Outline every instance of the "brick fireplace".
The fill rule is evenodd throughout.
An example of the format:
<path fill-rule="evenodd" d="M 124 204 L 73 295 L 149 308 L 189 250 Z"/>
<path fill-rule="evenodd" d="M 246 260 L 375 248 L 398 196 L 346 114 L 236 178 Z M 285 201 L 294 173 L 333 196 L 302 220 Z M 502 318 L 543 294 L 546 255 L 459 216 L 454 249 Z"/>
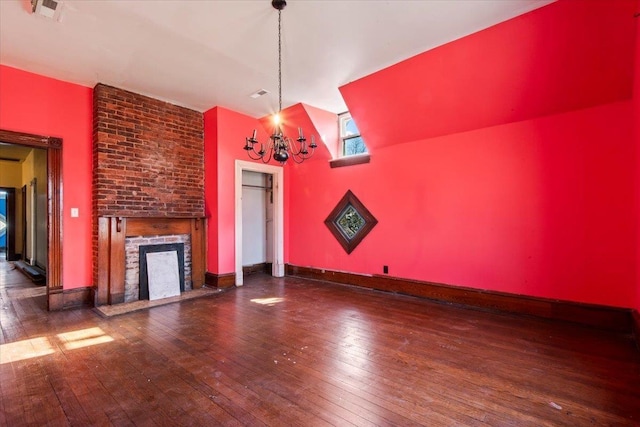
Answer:
<path fill-rule="evenodd" d="M 93 199 L 94 225 L 93 244 L 95 299 L 95 305 L 123 303 L 132 299 L 132 291 L 126 296 L 127 267 L 126 240 L 142 239 L 159 241 L 181 239 L 188 243 L 189 252 L 185 254 L 190 273 L 187 290 L 203 286 L 205 274 L 204 166 L 203 118 L 202 113 L 99 83 L 94 89 L 93 155 Z"/>
<path fill-rule="evenodd" d="M 126 283 L 127 275 L 127 239 L 131 240 L 164 242 L 180 240 L 180 236 L 186 236 L 184 241 L 189 240 L 190 277 L 189 289 L 196 289 L 203 286 L 205 271 L 204 218 L 127 217 L 99 217 L 98 222 L 98 271 L 96 299 L 96 305 L 109 304 L 117 304 L 134 300 L 131 289 L 128 296 Z M 187 255 L 185 250 L 185 260 Z"/>
<path fill-rule="evenodd" d="M 151 252 L 157 252 L 174 251 L 178 264 L 180 284 L 180 291 L 191 290 L 191 244 L 189 235 L 175 235 L 144 237 L 138 236 L 125 239 L 125 282 L 124 286 L 126 303 L 140 299 L 150 299 L 148 267 L 146 261 L 146 253 Z"/>

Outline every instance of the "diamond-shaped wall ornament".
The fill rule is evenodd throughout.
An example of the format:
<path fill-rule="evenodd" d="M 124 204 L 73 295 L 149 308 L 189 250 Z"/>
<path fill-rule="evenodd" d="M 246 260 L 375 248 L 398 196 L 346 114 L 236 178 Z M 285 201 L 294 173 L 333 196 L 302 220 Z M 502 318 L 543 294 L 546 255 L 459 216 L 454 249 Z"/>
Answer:
<path fill-rule="evenodd" d="M 350 254 L 374 227 L 378 221 L 349 189 L 347 192 L 325 220 L 325 224 L 347 253 Z"/>

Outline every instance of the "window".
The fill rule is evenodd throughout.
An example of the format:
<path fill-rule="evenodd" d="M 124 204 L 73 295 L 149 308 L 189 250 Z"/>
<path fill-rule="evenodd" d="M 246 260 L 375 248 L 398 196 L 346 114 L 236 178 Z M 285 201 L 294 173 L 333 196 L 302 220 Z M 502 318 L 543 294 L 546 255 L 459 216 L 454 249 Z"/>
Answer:
<path fill-rule="evenodd" d="M 359 154 L 366 154 L 368 151 L 363 139 L 350 113 L 346 112 L 339 115 L 339 128 L 341 145 L 340 150 L 340 157 L 346 157 Z"/>
<path fill-rule="evenodd" d="M 349 112 L 338 115 L 338 119 L 340 141 L 339 154 L 337 158 L 330 161 L 330 167 L 332 168 L 362 164 L 371 162 L 368 149 L 354 121 Z"/>

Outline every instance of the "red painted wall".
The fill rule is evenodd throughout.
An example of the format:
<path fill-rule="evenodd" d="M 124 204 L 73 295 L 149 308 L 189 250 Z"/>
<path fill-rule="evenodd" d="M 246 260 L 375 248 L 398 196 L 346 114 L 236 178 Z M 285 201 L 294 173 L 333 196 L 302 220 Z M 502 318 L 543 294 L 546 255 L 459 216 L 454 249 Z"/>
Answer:
<path fill-rule="evenodd" d="M 207 263 L 207 271 L 217 274 L 226 274 L 235 272 L 235 159 L 250 161 L 243 147 L 245 138 L 251 135 L 253 129 L 258 130 L 258 140 L 265 141 L 269 138 L 257 119 L 220 107 L 215 107 L 204 113 L 205 135 L 205 208 L 207 215 L 211 215 L 208 221 L 207 242 L 208 246 Z"/>
<path fill-rule="evenodd" d="M 313 162 L 291 169 L 290 246 L 290 264 L 369 274 L 382 274 L 382 265 L 388 265 L 392 276 L 543 297 L 627 307 L 636 305 L 638 226 L 636 199 L 638 183 L 632 100 L 635 28 L 633 0 L 580 2 L 562 1 L 428 52 L 343 87 L 341 91 L 371 150 L 371 163 L 332 170 L 325 162 Z M 351 189 L 380 221 L 351 256 L 345 253 L 322 222 L 347 190 Z"/>
<path fill-rule="evenodd" d="M 256 129 L 258 140 L 266 143 L 273 130 L 272 117 L 264 117 L 257 119 L 220 107 L 215 107 L 204 113 L 205 137 L 205 208 L 208 219 L 208 242 L 207 271 L 217 274 L 227 274 L 235 271 L 235 187 L 235 160 L 251 161 L 243 147 L 244 140 Z M 297 104 L 283 110 L 281 114 L 284 134 L 291 136 L 297 135 L 297 126 L 302 126 L 310 144 L 311 134 L 315 135 L 318 146 L 312 160 L 326 166 L 331 156 L 330 150 L 335 148 L 337 141 L 337 115 L 304 104 Z M 284 263 L 288 262 L 290 231 L 288 217 L 289 207 L 292 203 L 289 190 L 291 186 L 290 169 L 299 167 L 290 160 L 285 167 L 284 182 Z M 319 187 L 325 184 L 312 177 L 308 184 Z M 320 141 L 319 135 L 324 136 L 331 148 Z M 277 165 L 273 160 L 270 164 Z"/>
<path fill-rule="evenodd" d="M 632 143 L 631 102 L 622 102 L 605 106 L 379 149 L 372 156 L 369 164 L 333 169 L 322 163 L 309 163 L 295 169 L 291 179 L 290 240 L 289 263 L 298 265 L 368 274 L 382 274 L 382 265 L 388 265 L 392 276 L 528 295 L 628 307 L 632 302 L 635 272 L 636 214 L 630 207 L 634 204 L 635 149 Z M 322 222 L 348 189 L 352 190 L 380 222 L 349 256 L 345 253 Z"/>
<path fill-rule="evenodd" d="M 92 177 L 91 173 L 92 161 L 92 89 L 44 77 L 5 66 L 0 66 L 0 128 L 15 131 L 63 138 L 62 159 L 63 199 L 63 235 L 62 244 L 63 254 L 62 267 L 63 271 L 62 280 L 65 289 L 92 285 L 91 268 L 91 189 Z M 70 207 L 79 207 L 80 217 L 70 218 Z"/>
<path fill-rule="evenodd" d="M 206 271 L 219 274 L 218 261 L 218 229 L 217 225 L 218 221 L 218 190 L 217 163 L 218 159 L 217 150 L 217 128 L 218 122 L 217 113 L 218 109 L 214 108 L 204 113 L 204 151 L 205 175 L 204 179 L 205 193 L 205 215 L 207 218 L 207 250 Z"/>

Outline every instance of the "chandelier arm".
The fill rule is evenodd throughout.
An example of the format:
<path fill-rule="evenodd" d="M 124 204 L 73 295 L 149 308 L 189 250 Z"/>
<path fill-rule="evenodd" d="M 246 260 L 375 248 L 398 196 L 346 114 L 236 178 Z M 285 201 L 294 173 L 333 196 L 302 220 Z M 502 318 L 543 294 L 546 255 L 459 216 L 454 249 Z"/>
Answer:
<path fill-rule="evenodd" d="M 260 159 L 264 164 L 269 163 L 272 157 L 272 151 L 269 151 L 269 156 L 265 157 L 266 156 L 262 156 Z"/>
<path fill-rule="evenodd" d="M 291 158 L 293 159 L 295 163 L 299 164 L 303 162 L 306 160 L 302 154 L 292 152 Z"/>
<path fill-rule="evenodd" d="M 314 154 L 315 148 L 312 148 L 311 151 L 306 154 L 299 153 L 297 154 L 293 154 L 292 156 L 296 162 L 297 163 L 302 163 L 303 161 L 308 159 Z M 296 158 L 301 159 L 298 161 L 296 161 Z"/>
<path fill-rule="evenodd" d="M 300 144 L 296 145 L 294 141 L 295 140 L 291 140 L 291 145 L 290 143 L 291 148 L 291 151 L 293 155 L 299 155 L 302 150 Z"/>
<path fill-rule="evenodd" d="M 296 155 L 300 155 L 306 146 L 305 140 L 302 141 L 298 139 L 290 139 L 291 143 L 291 150 L 292 154 Z M 297 142 L 297 145 L 294 143 Z"/>
<path fill-rule="evenodd" d="M 295 152 L 295 148 L 291 139 L 291 138 L 284 136 L 283 137 L 283 141 L 285 145 L 286 150 L 293 154 L 297 154 Z"/>
<path fill-rule="evenodd" d="M 263 163 L 268 163 L 272 158 L 274 151 L 274 144 L 272 140 L 270 140 L 267 144 L 266 149 L 262 148 L 263 153 L 261 157 L 261 159 Z"/>
<path fill-rule="evenodd" d="M 262 158 L 264 156 L 259 154 L 261 153 L 256 151 L 255 150 L 255 146 L 254 146 L 250 149 L 252 150 L 246 150 L 249 157 L 253 160 L 258 160 Z M 256 157 L 253 156 L 252 153 L 256 155 Z M 262 143 L 261 145 L 261 151 L 262 149 Z"/>
<path fill-rule="evenodd" d="M 305 160 L 309 158 L 313 155 L 315 151 L 315 147 L 310 149 L 312 150 L 311 151 L 307 153 L 304 157 Z"/>

